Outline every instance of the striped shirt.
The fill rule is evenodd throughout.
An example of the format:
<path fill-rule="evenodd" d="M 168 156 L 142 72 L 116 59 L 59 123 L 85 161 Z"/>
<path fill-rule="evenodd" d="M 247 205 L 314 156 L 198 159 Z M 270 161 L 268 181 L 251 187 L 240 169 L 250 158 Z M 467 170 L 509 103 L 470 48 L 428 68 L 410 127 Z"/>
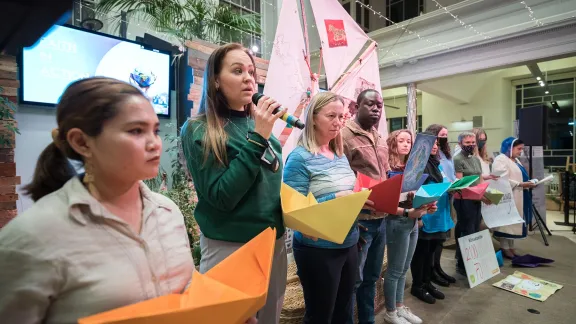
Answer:
<path fill-rule="evenodd" d="M 336 193 L 343 191 L 354 189 L 356 178 L 345 155 L 338 157 L 336 154 L 332 161 L 321 154 L 312 154 L 302 147 L 298 146 L 288 156 L 284 170 L 284 182 L 305 196 L 311 192 L 319 203 L 336 198 Z M 300 243 L 309 246 L 323 248 L 347 248 L 356 244 L 359 238 L 359 234 L 356 221 L 351 228 L 343 244 L 338 244 L 320 239 L 316 241 L 306 238 L 299 232 L 295 231 L 294 236 L 295 244 Z"/>
<path fill-rule="evenodd" d="M 71 324 L 84 317 L 160 296 L 182 292 L 191 279 L 194 267 L 183 217 L 177 206 L 170 199 L 151 191 L 142 183 L 140 187 L 143 203 L 142 231 L 138 235 L 122 220 L 105 209 L 86 189 L 78 178 L 74 177 L 59 190 L 41 199 L 5 226 L 0 232 L 0 314 L 2 323 L 46 323 Z"/>

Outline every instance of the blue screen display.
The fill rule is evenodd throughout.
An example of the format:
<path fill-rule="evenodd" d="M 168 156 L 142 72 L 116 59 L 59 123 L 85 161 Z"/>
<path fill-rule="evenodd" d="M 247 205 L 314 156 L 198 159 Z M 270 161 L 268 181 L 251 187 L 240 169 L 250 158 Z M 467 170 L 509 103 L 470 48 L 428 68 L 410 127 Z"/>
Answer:
<path fill-rule="evenodd" d="M 22 93 L 21 100 L 28 103 L 57 104 L 62 93 L 70 83 L 79 79 L 94 76 L 103 76 L 115 78 L 132 84 L 146 94 L 151 101 L 158 115 L 169 115 L 170 65 L 170 55 L 153 50 L 145 49 L 142 45 L 68 27 L 55 25 L 32 47 L 24 48 L 22 56 Z"/>

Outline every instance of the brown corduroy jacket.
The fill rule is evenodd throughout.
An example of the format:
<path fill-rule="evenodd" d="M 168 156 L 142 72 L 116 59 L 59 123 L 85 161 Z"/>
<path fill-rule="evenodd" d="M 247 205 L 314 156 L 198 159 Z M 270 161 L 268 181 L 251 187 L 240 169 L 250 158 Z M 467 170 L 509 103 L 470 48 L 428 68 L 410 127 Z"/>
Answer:
<path fill-rule="evenodd" d="M 374 179 L 383 181 L 387 179 L 386 173 L 390 170 L 388 159 L 388 148 L 385 140 L 374 127 L 370 132 L 364 130 L 351 118 L 342 130 L 342 134 L 344 143 L 344 152 L 352 169 L 355 173 L 359 172 Z M 386 215 L 383 213 L 377 213 L 367 214 L 361 213 L 359 217 L 361 220 L 382 218 Z"/>

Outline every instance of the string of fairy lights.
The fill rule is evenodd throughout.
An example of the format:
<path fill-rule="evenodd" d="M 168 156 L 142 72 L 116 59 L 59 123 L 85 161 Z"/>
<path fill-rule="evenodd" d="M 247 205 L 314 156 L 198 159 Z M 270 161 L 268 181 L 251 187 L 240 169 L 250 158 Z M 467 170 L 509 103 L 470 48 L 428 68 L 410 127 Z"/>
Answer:
<path fill-rule="evenodd" d="M 456 23 L 460 25 L 467 30 L 471 31 L 478 35 L 479 36 L 484 38 L 485 39 L 490 39 L 491 37 L 486 35 L 486 34 L 477 30 L 473 25 L 469 24 L 468 24 L 463 21 L 456 15 L 451 12 L 448 8 L 441 5 L 438 1 L 434 0 L 432 0 L 435 4 L 437 8 L 444 11 L 444 13 L 449 15 L 453 18 Z"/>
<path fill-rule="evenodd" d="M 386 21 L 392 26 L 397 29 L 401 29 L 404 33 L 414 36 L 420 40 L 427 43 L 432 47 L 437 47 L 443 49 L 451 49 L 448 42 L 439 42 L 423 35 L 409 28 L 410 21 L 406 21 L 398 23 L 393 21 L 380 12 L 376 10 L 370 5 L 358 0 L 354 0 L 356 4 L 368 10 L 375 16 Z M 172 34 L 161 32 L 149 27 L 149 22 L 133 17 L 128 20 L 122 20 L 121 16 L 94 10 L 101 18 L 105 17 L 109 22 L 118 24 L 122 22 L 128 23 L 134 28 L 142 30 L 155 36 L 171 42 L 180 41 Z M 252 44 L 252 51 L 264 54 L 271 54 L 275 42 L 266 40 L 266 34 L 261 32 L 257 33 L 244 30 L 228 24 L 211 17 L 205 18 L 239 33 L 241 37 L 248 35 L 253 39 L 257 40 L 263 48 L 259 48 L 256 44 Z M 495 31 L 485 32 L 480 31 L 471 24 L 466 23 L 449 9 L 441 4 L 436 0 L 432 0 L 437 8 L 453 18 L 455 23 L 467 30 L 484 39 L 493 38 L 487 34 Z M 413 54 L 409 55 L 399 54 L 392 50 L 394 46 L 389 46 L 391 47 L 378 49 L 380 59 L 390 55 L 396 60 L 402 60 L 411 58 Z M 524 1 L 518 2 L 527 10 L 530 20 L 534 22 L 536 27 L 544 26 L 543 22 L 536 18 L 533 9 Z M 274 3 L 264 0 L 260 0 L 261 4 L 269 7 L 275 11 L 278 7 Z M 229 3 L 248 11 L 255 11 L 251 8 L 228 0 Z M 319 57 L 321 52 L 317 51 L 309 55 L 312 57 Z M 312 30 L 317 28 L 315 24 L 311 24 Z M 452 39 L 449 43 L 456 43 Z"/>
<path fill-rule="evenodd" d="M 521 1 L 520 4 L 524 5 L 525 9 L 529 12 L 529 17 L 530 17 L 532 21 L 534 21 L 537 27 L 543 26 L 544 24 L 539 19 L 535 18 L 534 13 L 530 6 L 524 1 Z"/>

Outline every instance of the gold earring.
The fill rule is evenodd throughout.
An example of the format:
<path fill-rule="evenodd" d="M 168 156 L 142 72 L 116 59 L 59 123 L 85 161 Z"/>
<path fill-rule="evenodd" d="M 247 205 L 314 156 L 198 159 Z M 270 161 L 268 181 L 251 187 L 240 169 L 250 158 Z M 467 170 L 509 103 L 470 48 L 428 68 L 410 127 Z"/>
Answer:
<path fill-rule="evenodd" d="M 87 160 L 86 160 L 84 164 L 85 174 L 83 179 L 83 183 L 87 185 L 90 185 L 94 180 L 93 167 L 91 161 Z"/>

